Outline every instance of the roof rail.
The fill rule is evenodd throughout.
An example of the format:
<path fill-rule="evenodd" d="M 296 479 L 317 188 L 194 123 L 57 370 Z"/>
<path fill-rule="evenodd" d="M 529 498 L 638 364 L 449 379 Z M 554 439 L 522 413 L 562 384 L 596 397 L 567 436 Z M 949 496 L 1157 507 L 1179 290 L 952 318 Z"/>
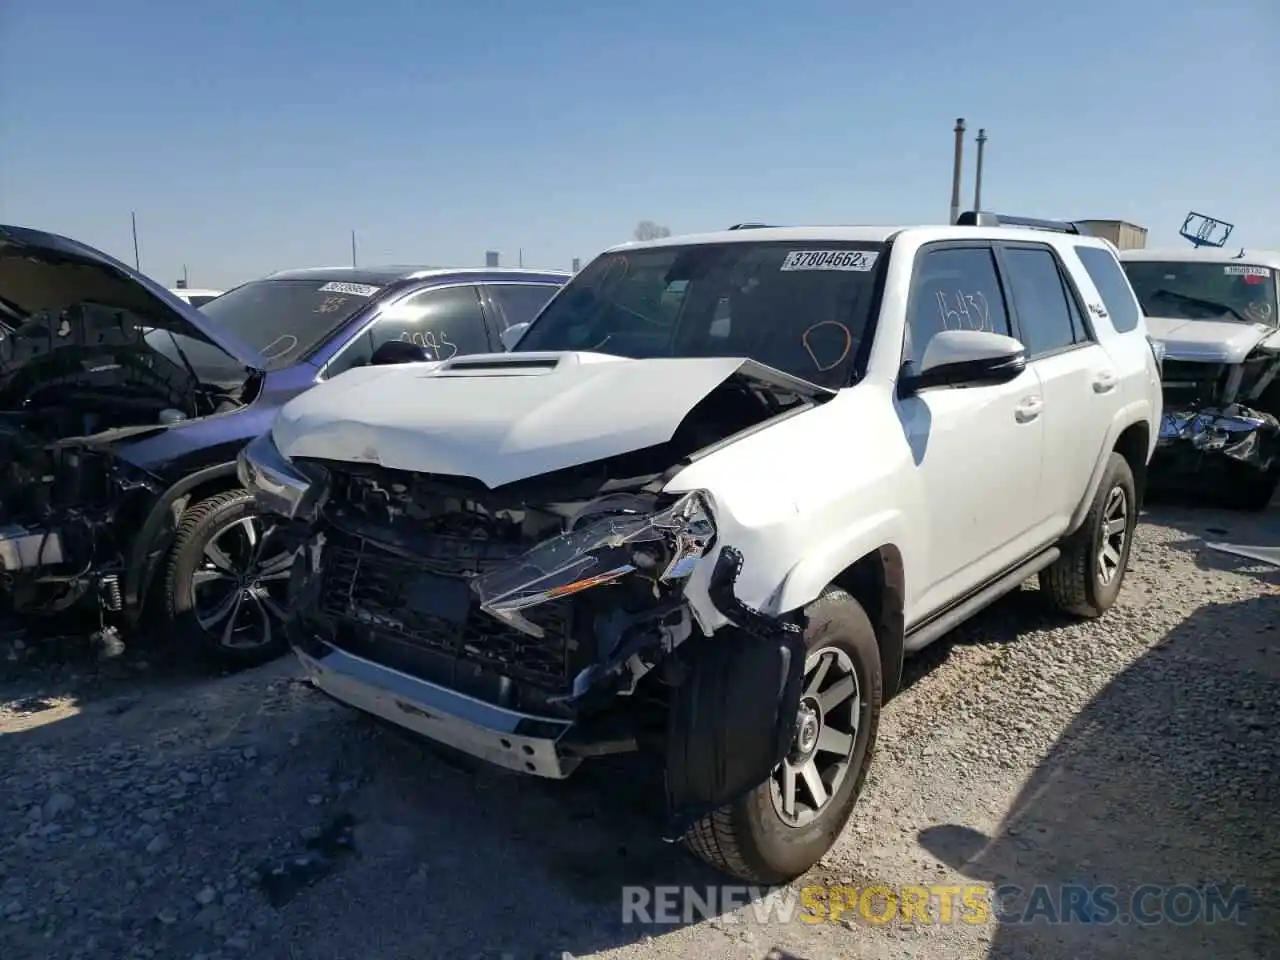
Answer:
<path fill-rule="evenodd" d="M 955 225 L 960 226 L 975 226 L 998 227 L 1004 226 L 1019 227 L 1048 231 L 1084 235 L 1083 231 L 1074 222 L 1002 215 L 993 212 L 972 210 L 959 213 Z"/>
<path fill-rule="evenodd" d="M 727 228 L 729 230 L 753 229 L 760 228 L 768 228 L 772 226 L 768 224 L 756 222 L 737 223 Z"/>

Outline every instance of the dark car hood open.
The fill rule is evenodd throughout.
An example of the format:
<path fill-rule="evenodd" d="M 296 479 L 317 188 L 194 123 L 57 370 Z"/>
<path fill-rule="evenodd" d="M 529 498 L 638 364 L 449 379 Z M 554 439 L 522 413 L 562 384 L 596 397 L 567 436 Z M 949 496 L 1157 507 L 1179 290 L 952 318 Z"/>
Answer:
<path fill-rule="evenodd" d="M 142 326 L 166 330 L 212 344 L 249 370 L 263 370 L 266 362 L 257 352 L 159 284 L 100 251 L 68 238 L 37 230 L 0 224 L 0 300 L 7 308 L 7 313 L 32 321 L 56 325 L 60 314 L 68 307 L 86 303 L 130 312 Z M 56 336 L 49 340 L 56 350 Z M 93 344 L 74 343 L 82 348 Z"/>

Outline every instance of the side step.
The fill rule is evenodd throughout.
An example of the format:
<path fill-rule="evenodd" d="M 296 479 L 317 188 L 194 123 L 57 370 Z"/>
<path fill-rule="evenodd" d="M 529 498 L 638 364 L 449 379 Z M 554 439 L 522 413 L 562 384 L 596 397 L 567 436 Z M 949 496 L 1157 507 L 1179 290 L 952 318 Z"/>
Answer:
<path fill-rule="evenodd" d="M 1024 581 L 1054 563 L 1061 555 L 1060 549 L 1055 546 L 1023 563 L 1006 574 L 993 581 L 965 600 L 909 631 L 905 639 L 904 650 L 909 653 L 915 653 L 954 629 L 999 598 L 1015 589 Z"/>

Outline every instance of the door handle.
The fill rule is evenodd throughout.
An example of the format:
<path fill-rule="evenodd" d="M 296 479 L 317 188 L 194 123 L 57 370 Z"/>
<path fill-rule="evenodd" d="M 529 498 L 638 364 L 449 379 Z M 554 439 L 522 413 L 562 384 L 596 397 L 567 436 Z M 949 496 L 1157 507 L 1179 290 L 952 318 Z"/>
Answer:
<path fill-rule="evenodd" d="M 1114 371 L 1107 369 L 1095 373 L 1092 383 L 1093 392 L 1100 394 L 1106 393 L 1115 388 L 1118 382 L 1118 378 Z"/>
<path fill-rule="evenodd" d="M 1041 396 L 1032 395 L 1024 398 L 1020 401 L 1015 409 L 1015 420 L 1019 423 L 1027 423 L 1036 419 L 1042 411 L 1043 403 Z"/>

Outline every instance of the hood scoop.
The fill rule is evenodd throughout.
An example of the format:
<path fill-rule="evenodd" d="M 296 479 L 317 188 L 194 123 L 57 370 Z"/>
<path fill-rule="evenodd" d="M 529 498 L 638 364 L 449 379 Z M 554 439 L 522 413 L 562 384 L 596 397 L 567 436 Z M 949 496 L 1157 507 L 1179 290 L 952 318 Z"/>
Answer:
<path fill-rule="evenodd" d="M 439 377 L 487 377 L 544 375 L 589 363 L 610 362 L 626 362 L 625 358 L 599 354 L 567 352 L 530 352 L 514 354 L 505 353 L 473 355 L 451 359 L 441 364 L 432 371 L 431 375 Z"/>

